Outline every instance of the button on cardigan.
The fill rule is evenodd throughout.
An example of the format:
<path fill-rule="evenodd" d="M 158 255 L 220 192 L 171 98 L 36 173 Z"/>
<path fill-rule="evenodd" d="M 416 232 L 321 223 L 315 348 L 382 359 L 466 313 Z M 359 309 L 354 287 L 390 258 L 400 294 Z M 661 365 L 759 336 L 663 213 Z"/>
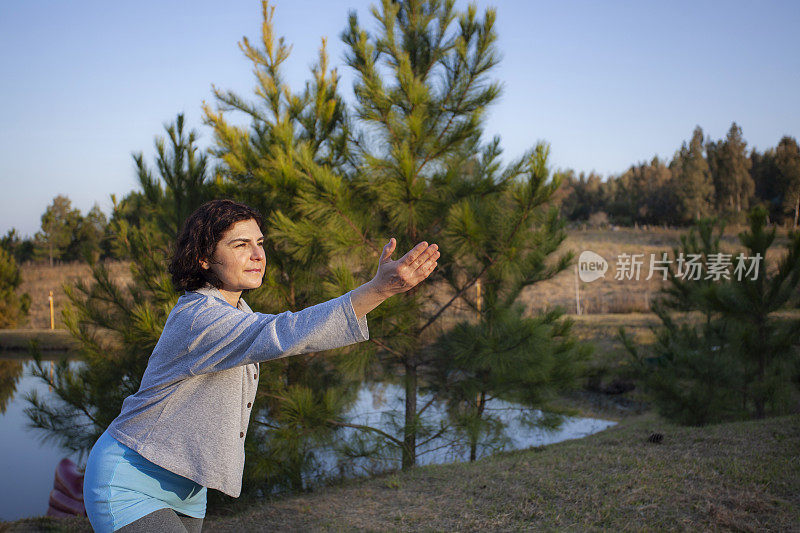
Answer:
<path fill-rule="evenodd" d="M 160 338 L 149 360 L 138 391 L 124 400 L 120 415 L 111 423 L 107 431 L 117 440 L 155 464 L 209 488 L 216 489 L 235 497 L 240 496 L 244 461 L 244 440 L 258 383 L 258 363 L 285 356 L 327 350 L 367 340 L 369 335 L 365 316 L 357 320 L 349 293 L 295 313 L 289 311 L 276 315 L 254 313 L 241 298 L 238 308 L 231 306 L 216 288 L 206 287 L 182 295 L 169 315 Z"/>

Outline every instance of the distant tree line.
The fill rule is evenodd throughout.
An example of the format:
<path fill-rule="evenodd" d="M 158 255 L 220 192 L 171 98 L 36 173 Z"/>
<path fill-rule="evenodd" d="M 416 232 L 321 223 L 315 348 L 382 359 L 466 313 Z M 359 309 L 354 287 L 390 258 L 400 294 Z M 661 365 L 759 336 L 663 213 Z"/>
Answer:
<path fill-rule="evenodd" d="M 770 148 L 762 153 L 754 149 L 748 151 L 741 129 L 734 121 L 724 140 L 713 141 L 706 138 L 699 126 L 694 130 L 691 140 L 684 143 L 669 162 L 655 157 L 650 161 L 636 164 L 620 175 L 604 180 L 595 173 L 575 175 L 573 171 L 566 171 L 560 195 L 562 215 L 572 221 L 584 221 L 600 224 L 606 222 L 622 225 L 645 224 L 687 226 L 705 217 L 716 216 L 733 223 L 744 223 L 750 207 L 763 206 L 768 212 L 768 222 L 798 227 L 800 215 L 800 150 L 795 138 L 784 136 L 775 148 Z"/>
<path fill-rule="evenodd" d="M 630 226 L 636 224 L 688 226 L 705 217 L 715 216 L 732 223 L 743 223 L 750 207 L 762 206 L 767 210 L 769 223 L 781 224 L 797 228 L 800 221 L 800 148 L 794 138 L 785 135 L 776 146 L 763 152 L 748 150 L 740 127 L 734 122 L 724 139 L 714 141 L 706 139 L 701 128 L 697 127 L 688 143 L 684 143 L 669 162 L 655 157 L 650 161 L 636 164 L 620 175 L 605 179 L 594 173 L 576 175 L 571 169 L 561 173 L 562 185 L 554 197 L 565 220 L 600 225 L 607 223 Z M 108 220 L 97 204 L 85 215 L 64 195 L 57 195 L 41 217 L 41 229 L 31 238 L 23 238 L 13 229 L 0 239 L 0 244 L 19 264 L 27 261 L 54 262 L 129 258 L 124 249 L 114 245 L 111 229 L 118 218 L 138 227 L 150 213 L 144 206 L 160 202 L 172 202 L 168 188 L 162 190 L 152 176 L 142 176 L 143 190 L 130 192 L 119 204 L 115 203 L 112 220 Z M 181 219 L 159 221 L 173 230 Z M 142 154 L 133 154 L 141 170 Z M 185 217 L 185 207 L 175 206 L 181 217 Z"/>
<path fill-rule="evenodd" d="M 96 203 L 84 216 L 78 208 L 73 207 L 70 199 L 63 195 L 57 195 L 42 215 L 40 230 L 31 238 L 22 238 L 14 228 L 0 239 L 0 246 L 13 256 L 17 263 L 32 261 L 49 262 L 51 266 L 57 262 L 91 260 L 114 256 L 110 244 L 109 225 L 106 216 Z"/>

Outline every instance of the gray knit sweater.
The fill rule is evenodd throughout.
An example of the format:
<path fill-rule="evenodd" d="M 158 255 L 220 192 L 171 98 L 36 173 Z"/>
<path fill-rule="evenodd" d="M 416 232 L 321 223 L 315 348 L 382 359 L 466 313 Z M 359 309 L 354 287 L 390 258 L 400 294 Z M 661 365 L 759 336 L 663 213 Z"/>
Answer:
<path fill-rule="evenodd" d="M 161 336 L 149 360 L 139 391 L 125 399 L 121 413 L 108 428 L 110 435 L 152 462 L 202 485 L 235 497 L 240 495 L 244 460 L 244 440 L 258 383 L 259 362 L 281 357 L 341 347 L 369 339 L 366 318 L 356 319 L 349 293 L 295 313 L 289 312 L 273 315 L 252 312 L 242 298 L 237 309 L 227 303 L 218 290 L 208 287 L 181 296 L 169 315 Z"/>

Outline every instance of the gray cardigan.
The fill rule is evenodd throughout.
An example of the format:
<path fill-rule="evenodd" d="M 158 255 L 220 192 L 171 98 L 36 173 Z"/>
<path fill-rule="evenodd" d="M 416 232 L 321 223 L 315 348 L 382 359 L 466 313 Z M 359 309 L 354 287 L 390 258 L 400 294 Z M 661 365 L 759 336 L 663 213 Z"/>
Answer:
<path fill-rule="evenodd" d="M 206 486 L 236 497 L 240 495 L 244 460 L 244 440 L 258 383 L 259 362 L 281 357 L 341 347 L 368 339 L 366 316 L 357 321 L 349 293 L 295 313 L 289 312 L 273 315 L 252 312 L 242 298 L 237 309 L 227 303 L 217 289 L 207 287 L 181 296 L 169 315 L 160 338 L 149 360 L 139 390 L 124 400 L 121 413 L 106 430 L 117 440 L 157 465 Z"/>

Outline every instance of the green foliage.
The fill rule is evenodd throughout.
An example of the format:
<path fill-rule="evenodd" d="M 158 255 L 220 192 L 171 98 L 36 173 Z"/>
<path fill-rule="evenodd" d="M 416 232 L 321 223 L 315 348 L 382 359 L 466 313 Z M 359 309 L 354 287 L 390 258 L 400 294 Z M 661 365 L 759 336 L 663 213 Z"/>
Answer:
<path fill-rule="evenodd" d="M 18 264 L 33 260 L 35 256 L 35 247 L 34 240 L 30 238 L 22 239 L 14 227 L 0 239 L 0 247 L 10 253 Z"/>
<path fill-rule="evenodd" d="M 108 222 L 104 213 L 100 210 L 99 206 L 95 204 L 89 212 L 82 218 L 78 229 L 77 234 L 73 240 L 72 249 L 70 256 L 95 261 L 103 254 L 106 247 L 107 231 Z"/>
<path fill-rule="evenodd" d="M 739 235 L 745 258 L 762 257 L 757 273 L 731 274 L 730 278 L 717 281 L 682 279 L 674 269 L 670 274 L 670 285 L 653 308 L 662 321 L 654 353 L 649 357 L 641 356 L 623 334 L 623 339 L 637 362 L 641 378 L 648 387 L 661 414 L 680 423 L 697 425 L 727 420 L 787 413 L 792 404 L 793 384 L 800 361 L 797 345 L 800 340 L 800 321 L 778 315 L 779 311 L 795 303 L 800 275 L 800 233 L 792 234 L 783 256 L 774 267 L 765 260 L 775 237 L 775 229 L 765 230 L 766 209 L 756 207 L 748 214 L 750 229 Z M 704 220 L 683 239 L 680 252 L 700 254 L 705 265 L 712 255 L 720 253 L 719 243 L 722 229 L 715 238 L 713 231 L 716 225 Z"/>
<path fill-rule="evenodd" d="M 755 186 L 755 195 L 761 205 L 769 210 L 769 219 L 779 223 L 784 220 L 783 197 L 783 192 L 779 178 L 780 174 L 775 161 L 775 148 L 770 148 L 761 153 L 754 149 L 750 154 L 751 166 L 751 173 Z"/>
<path fill-rule="evenodd" d="M 359 130 L 353 141 L 356 192 L 360 192 L 367 248 L 378 249 L 391 235 L 397 238 L 398 250 L 407 250 L 421 240 L 441 242 L 449 222 L 448 213 L 459 202 L 505 185 L 466 173 L 476 163 L 470 160 L 479 147 L 484 111 L 498 96 L 501 87 L 487 76 L 498 61 L 494 10 L 488 9 L 481 20 L 474 5 L 458 14 L 452 2 L 410 0 L 406 2 L 385 1 L 371 11 L 379 27 L 374 35 L 363 29 L 355 13 L 350 14 L 348 27 L 341 36 L 348 47 L 346 62 L 355 71 L 355 105 L 353 114 Z M 376 372 L 388 378 L 401 374 L 406 398 L 402 436 L 388 442 L 402 442 L 402 463 L 405 468 L 416 463 L 417 435 L 426 431 L 417 409 L 418 368 L 426 363 L 423 333 L 451 304 L 435 303 L 430 289 L 413 290 L 380 307 L 372 321 L 380 323 L 374 343 L 380 348 L 374 361 Z M 520 171 L 509 168 L 500 178 L 511 181 Z M 454 259 L 443 256 L 439 267 L 445 271 Z M 496 141 L 487 150 L 500 151 Z"/>
<path fill-rule="evenodd" d="M 247 469 L 246 480 L 249 489 L 275 490 L 286 489 L 297 491 L 307 490 L 314 482 L 308 477 L 320 464 L 317 453 L 321 448 L 334 443 L 334 428 L 343 412 L 354 399 L 352 393 L 338 387 L 329 380 L 336 376 L 318 360 L 313 360 L 302 367 L 307 372 L 301 378 L 302 383 L 279 386 L 279 382 L 293 369 L 271 364 L 262 366 L 262 378 L 267 373 L 266 389 L 262 384 L 259 393 L 263 402 L 253 428 L 256 437 L 245 442 L 249 465 Z M 330 382 L 319 380 L 315 383 L 310 375 L 315 369 Z"/>
<path fill-rule="evenodd" d="M 649 163 L 643 163 L 634 166 L 613 181 L 613 186 L 609 185 L 607 188 L 612 199 L 607 210 L 614 220 L 627 223 L 652 224 L 676 223 L 680 220 L 675 216 L 679 205 L 679 195 L 676 190 L 675 180 L 672 171 L 661 161 L 656 157 Z"/>
<path fill-rule="evenodd" d="M 714 195 L 714 186 L 711 177 L 708 164 L 704 156 L 704 138 L 702 130 L 699 126 L 694 130 L 691 140 L 687 146 L 685 142 L 674 158 L 670 166 L 675 180 L 675 189 L 678 199 L 679 217 L 682 222 L 692 222 L 711 215 Z"/>
<path fill-rule="evenodd" d="M 743 139 L 741 129 L 734 121 L 724 141 L 710 142 L 706 146 L 708 162 L 714 185 L 716 213 L 740 213 L 747 210 L 750 198 L 754 192 L 754 183 L 750 173 L 752 162 L 746 155 L 746 143 Z"/>
<path fill-rule="evenodd" d="M 21 274 L 18 266 L 13 257 L 4 247 L 0 247 L 0 329 L 17 327 L 24 320 L 30 306 L 31 300 L 28 294 L 17 295 L 17 290 L 22 282 Z"/>
<path fill-rule="evenodd" d="M 186 135 L 184 131 L 184 114 L 177 114 L 175 124 L 164 125 L 170 144 L 168 153 L 164 137 L 156 137 L 155 146 L 157 154 L 156 161 L 159 177 L 155 179 L 143 159 L 142 152 L 132 154 L 137 168 L 137 177 L 144 196 L 147 213 L 153 215 L 152 223 L 164 234 L 171 238 L 177 235 L 184 220 L 200 205 L 209 199 L 209 189 L 207 185 L 207 156 L 203 154 L 198 155 L 198 149 L 195 145 L 197 135 L 194 129 Z"/>
<path fill-rule="evenodd" d="M 555 393 L 573 386 L 582 371 L 580 363 L 587 357 L 589 348 L 586 344 L 580 347 L 570 335 L 571 322 L 559 321 L 561 310 L 550 311 L 533 318 L 524 318 L 521 306 L 483 311 L 478 323 L 460 322 L 450 331 L 439 338 L 434 348 L 437 357 L 435 378 L 431 382 L 446 403 L 450 418 L 469 443 L 471 461 L 477 459 L 477 445 L 489 446 L 503 439 L 505 426 L 499 413 L 487 408 L 487 402 L 495 399 L 518 403 L 526 407 L 554 411 L 547 403 Z M 534 421 L 549 427 L 557 426 L 561 420 L 550 417 Z"/>
<path fill-rule="evenodd" d="M 4 414 L 7 408 L 9 401 L 13 398 L 17 388 L 17 385 L 23 373 L 23 365 L 21 361 L 9 360 L 0 360 L 0 415 Z"/>
<path fill-rule="evenodd" d="M 774 161 L 777 172 L 777 180 L 782 193 L 782 208 L 785 213 L 791 213 L 793 220 L 793 226 L 796 230 L 800 221 L 800 149 L 795 139 L 788 137 L 783 137 L 776 148 Z"/>
<path fill-rule="evenodd" d="M 452 291 L 480 316 L 478 322 L 462 321 L 438 339 L 434 347 L 432 389 L 444 400 L 453 421 L 469 442 L 471 459 L 475 459 L 478 441 L 488 436 L 487 443 L 503 436 L 502 420 L 485 409 L 487 400 L 495 398 L 518 403 L 530 408 L 547 408 L 547 400 L 552 393 L 571 385 L 581 372 L 580 363 L 588 354 L 585 349 L 579 349 L 570 335 L 570 322 L 559 322 L 562 310 L 548 311 L 527 319 L 517 301 L 523 288 L 554 276 L 566 268 L 573 257 L 572 253 L 564 253 L 548 266 L 547 262 L 567 236 L 556 210 L 548 207 L 548 202 L 560 185 L 560 178 L 549 180 L 546 145 L 540 143 L 525 159 L 504 173 L 499 171 L 497 145 L 487 148 L 473 169 L 473 179 L 478 182 L 495 184 L 492 191 L 481 196 L 462 200 L 450 209 L 443 246 L 454 258 L 445 271 L 445 278 Z M 481 297 L 470 287 L 480 283 Z"/>
<path fill-rule="evenodd" d="M 58 195 L 54 199 L 52 204 L 48 206 L 41 218 L 41 231 L 35 236 L 40 246 L 39 250 L 41 255 L 49 258 L 51 267 L 55 260 L 60 260 L 65 254 L 72 241 L 73 237 L 77 233 L 81 220 L 81 215 L 79 210 L 72 207 L 71 202 L 68 198 L 62 195 Z"/>
<path fill-rule="evenodd" d="M 586 174 L 582 172 L 577 178 L 573 171 L 569 170 L 564 173 L 562 179 L 562 186 L 556 195 L 561 214 L 568 220 L 579 221 L 587 220 L 592 214 L 606 211 L 610 202 L 608 195 L 610 187 L 606 186 L 600 176 L 594 173 Z"/>
<path fill-rule="evenodd" d="M 619 175 L 613 175 L 604 180 L 594 173 L 576 176 L 572 170 L 562 171 L 565 186 L 554 198 L 566 218 L 573 221 L 587 221 L 593 215 L 600 219 L 607 215 L 615 224 L 655 224 L 688 225 L 703 217 L 717 216 L 738 224 L 746 223 L 747 208 L 759 205 L 768 208 L 771 221 L 796 223 L 795 218 L 800 219 L 800 150 L 792 137 L 783 137 L 776 148 L 770 148 L 763 153 L 753 150 L 748 154 L 741 128 L 734 122 L 723 140 L 705 142 L 701 128 L 696 128 L 690 141 L 681 147 L 667 166 L 656 157 L 648 163 L 638 163 Z"/>
<path fill-rule="evenodd" d="M 83 260 L 94 261 L 105 253 L 108 223 L 104 214 L 96 204 L 92 208 L 84 217 L 78 208 L 73 208 L 70 199 L 63 195 L 55 196 L 52 204 L 48 206 L 41 218 L 41 231 L 34 236 L 34 255 L 38 258 L 48 257 L 51 267 L 56 260 L 75 261 Z"/>

